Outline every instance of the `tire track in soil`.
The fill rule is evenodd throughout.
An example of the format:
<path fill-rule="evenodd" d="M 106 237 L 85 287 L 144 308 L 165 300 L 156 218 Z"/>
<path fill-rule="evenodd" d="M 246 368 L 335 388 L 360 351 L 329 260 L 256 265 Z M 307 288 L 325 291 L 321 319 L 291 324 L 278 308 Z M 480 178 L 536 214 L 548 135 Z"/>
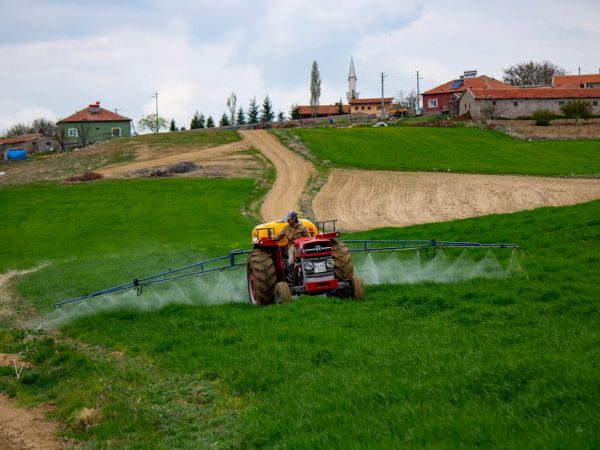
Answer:
<path fill-rule="evenodd" d="M 331 174 L 326 184 L 313 200 L 313 210 L 318 220 L 336 218 L 340 227 L 348 231 L 365 230 L 382 227 L 399 227 L 424 223 L 448 221 L 493 214 L 501 214 L 533 209 L 546 206 L 565 206 L 600 199 L 600 179 L 572 179 L 526 176 L 404 172 L 355 170 L 349 169 L 335 169 Z"/>

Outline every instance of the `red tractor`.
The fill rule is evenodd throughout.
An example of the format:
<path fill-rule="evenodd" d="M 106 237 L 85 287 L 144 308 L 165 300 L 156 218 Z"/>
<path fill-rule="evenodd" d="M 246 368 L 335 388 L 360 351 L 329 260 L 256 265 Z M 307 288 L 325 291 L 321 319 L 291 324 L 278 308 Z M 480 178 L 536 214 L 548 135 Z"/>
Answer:
<path fill-rule="evenodd" d="M 287 303 L 291 301 L 293 295 L 325 295 L 345 298 L 364 299 L 362 279 L 354 274 L 352 258 L 348 246 L 338 239 L 340 233 L 335 230 L 335 221 L 319 222 L 317 228 L 307 219 L 299 219 L 311 231 L 311 237 L 297 238 L 293 245 L 294 257 L 294 265 L 288 265 L 288 244 L 285 238 L 277 242 L 270 238 L 276 234 L 286 225 L 285 221 L 273 222 L 257 226 L 253 231 L 253 249 L 248 256 L 247 269 L 249 299 L 251 303 L 261 305 Z M 325 224 L 332 224 L 333 231 L 325 232 Z"/>

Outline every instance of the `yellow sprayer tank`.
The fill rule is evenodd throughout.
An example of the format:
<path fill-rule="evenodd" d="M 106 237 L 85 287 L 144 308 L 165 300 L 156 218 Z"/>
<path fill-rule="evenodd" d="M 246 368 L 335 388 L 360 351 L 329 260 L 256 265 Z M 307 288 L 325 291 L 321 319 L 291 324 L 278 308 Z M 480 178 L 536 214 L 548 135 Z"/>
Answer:
<path fill-rule="evenodd" d="M 258 225 L 252 230 L 252 240 L 254 244 L 261 238 L 269 237 L 269 232 L 273 235 L 279 234 L 288 223 L 284 220 L 278 220 L 280 221 L 275 221 Z M 318 233 L 317 227 L 310 221 L 306 219 L 299 219 L 298 220 L 307 227 L 312 236 L 316 237 Z M 289 241 L 285 237 L 278 241 L 279 246 L 287 246 Z"/>

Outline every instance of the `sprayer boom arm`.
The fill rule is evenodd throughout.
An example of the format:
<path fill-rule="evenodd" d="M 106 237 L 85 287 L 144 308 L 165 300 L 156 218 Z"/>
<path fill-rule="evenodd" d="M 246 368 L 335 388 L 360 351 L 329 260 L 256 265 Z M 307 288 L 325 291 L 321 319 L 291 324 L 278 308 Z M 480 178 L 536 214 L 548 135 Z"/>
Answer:
<path fill-rule="evenodd" d="M 199 262 L 146 277 L 139 279 L 135 279 L 128 283 L 116 286 L 72 299 L 60 302 L 53 305 L 55 307 L 60 307 L 64 305 L 78 302 L 131 289 L 137 289 L 140 296 L 143 287 L 165 282 L 195 276 L 199 276 L 214 272 L 235 269 L 246 265 L 246 261 L 240 261 L 238 257 L 250 253 L 248 250 L 234 250 L 227 255 Z"/>

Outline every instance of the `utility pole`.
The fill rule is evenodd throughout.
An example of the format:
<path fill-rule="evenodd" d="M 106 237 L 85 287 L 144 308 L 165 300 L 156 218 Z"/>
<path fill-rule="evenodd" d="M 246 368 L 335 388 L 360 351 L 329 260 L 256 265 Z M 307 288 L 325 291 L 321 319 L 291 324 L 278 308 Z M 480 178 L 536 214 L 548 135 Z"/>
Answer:
<path fill-rule="evenodd" d="M 156 133 L 160 132 L 159 131 L 159 125 L 158 106 L 158 94 L 156 91 L 152 96 L 156 101 Z"/>
<path fill-rule="evenodd" d="M 419 83 L 422 78 L 420 75 L 420 71 L 418 70 L 416 71 L 417 89 L 417 113 L 419 109 L 420 111 L 420 85 Z"/>
<path fill-rule="evenodd" d="M 381 72 L 381 117 L 383 121 L 385 118 L 384 99 L 384 80 L 386 76 L 384 72 Z"/>

